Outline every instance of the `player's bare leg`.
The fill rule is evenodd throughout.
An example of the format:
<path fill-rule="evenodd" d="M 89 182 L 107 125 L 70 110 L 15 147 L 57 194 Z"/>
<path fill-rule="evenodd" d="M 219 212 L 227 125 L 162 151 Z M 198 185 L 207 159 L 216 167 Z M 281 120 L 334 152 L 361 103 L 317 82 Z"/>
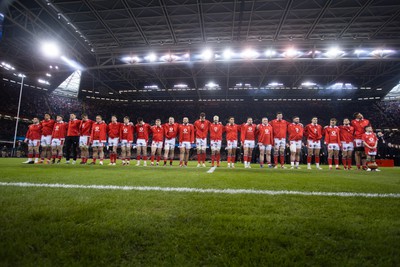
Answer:
<path fill-rule="evenodd" d="M 54 164 L 57 157 L 58 157 L 58 153 L 57 146 L 52 146 L 52 164 Z"/>
<path fill-rule="evenodd" d="M 244 168 L 247 168 L 248 157 L 249 151 L 248 153 L 249 148 L 245 147 L 244 146 L 243 154 Z"/>
<path fill-rule="evenodd" d="M 215 155 L 217 163 L 217 167 L 220 167 L 220 157 L 221 159 L 220 149 L 216 149 L 215 153 L 216 151 Z"/>
<path fill-rule="evenodd" d="M 311 164 L 313 155 L 315 155 L 314 153 L 314 149 L 312 148 L 308 148 L 307 154 L 308 152 L 307 159 L 307 169 L 311 170 Z"/>
<path fill-rule="evenodd" d="M 354 151 L 351 150 L 347 151 L 347 169 L 350 170 L 352 169 L 352 156 L 353 152 Z"/>
<path fill-rule="evenodd" d="M 280 145 L 278 149 L 275 149 L 274 154 L 275 168 L 278 168 L 278 157 L 280 161 L 281 168 L 287 168 L 284 165 L 285 157 L 284 153 L 285 151 L 285 147 L 282 145 Z"/>
<path fill-rule="evenodd" d="M 201 164 L 202 158 L 201 160 L 202 156 L 202 152 L 199 146 L 197 149 L 197 160 L 198 162 L 197 167 L 200 167 L 201 165 Z"/>
<path fill-rule="evenodd" d="M 190 149 L 186 149 L 185 147 L 186 154 L 185 155 L 185 166 L 187 166 L 189 159 L 189 155 Z"/>
<path fill-rule="evenodd" d="M 162 153 L 162 148 L 157 148 L 156 153 L 157 161 L 156 165 L 159 166 Z"/>
<path fill-rule="evenodd" d="M 266 153 L 266 158 L 268 166 L 269 167 L 271 168 L 272 167 L 271 162 L 271 150 L 268 150 L 267 148 Z"/>
<path fill-rule="evenodd" d="M 60 145 L 56 147 L 57 153 L 57 163 L 58 165 L 61 161 L 62 156 L 63 152 L 63 145 Z"/>
<path fill-rule="evenodd" d="M 361 168 L 361 160 L 362 152 L 357 150 L 356 152 L 355 150 L 355 160 L 357 168 L 358 169 L 360 170 Z"/>
<path fill-rule="evenodd" d="M 211 149 L 211 158 L 212 164 L 211 162 L 211 167 L 215 167 L 214 166 L 216 159 L 216 149 L 212 148 Z"/>
<path fill-rule="evenodd" d="M 296 149 L 295 160 L 295 167 L 296 169 L 300 169 L 299 165 L 300 161 L 300 157 L 301 149 L 299 148 Z"/>
<path fill-rule="evenodd" d="M 104 148 L 102 147 L 100 147 L 98 148 L 99 152 L 99 160 L 100 158 L 99 164 L 102 165 L 103 165 L 104 155 Z"/>
<path fill-rule="evenodd" d="M 338 171 L 340 169 L 339 166 L 339 150 L 334 150 L 333 154 L 334 158 L 335 167 Z"/>
<path fill-rule="evenodd" d="M 88 148 L 85 146 L 80 146 L 81 154 L 81 160 L 80 164 L 85 164 L 89 155 Z"/>
<path fill-rule="evenodd" d="M 260 167 L 263 168 L 264 166 L 265 150 L 263 147 L 261 148 L 260 149 L 260 154 L 259 159 Z"/>
<path fill-rule="evenodd" d="M 154 166 L 154 160 L 157 149 L 157 147 L 153 147 L 152 145 L 151 150 L 151 166 Z"/>
<path fill-rule="evenodd" d="M 235 167 L 236 155 L 236 148 L 230 148 L 232 149 L 228 149 L 228 157 L 227 155 L 228 168 L 232 167 L 233 168 Z"/>
<path fill-rule="evenodd" d="M 333 159 L 332 161 L 333 154 L 333 150 L 328 150 L 328 161 L 329 169 L 332 170 L 332 165 Z"/>
<path fill-rule="evenodd" d="M 93 152 L 92 156 L 92 160 L 91 164 L 93 165 L 96 164 L 96 161 L 98 157 L 98 147 L 92 147 L 92 154 Z"/>
<path fill-rule="evenodd" d="M 169 148 L 167 147 L 165 147 L 164 154 L 164 166 L 168 165 L 167 164 L 167 162 L 169 154 Z"/>
<path fill-rule="evenodd" d="M 180 150 L 180 167 L 183 167 L 185 156 L 185 150 L 187 150 L 183 147 L 181 147 Z"/>
<path fill-rule="evenodd" d="M 364 151 L 361 151 L 361 159 L 362 167 L 365 171 L 367 169 L 366 162 L 367 164 L 366 155 Z"/>
<path fill-rule="evenodd" d="M 34 163 L 38 163 L 39 161 L 39 155 L 40 157 L 39 148 L 41 147 L 37 146 L 33 146 L 33 153 L 35 156 L 35 158 Z"/>
<path fill-rule="evenodd" d="M 126 153 L 127 155 L 126 151 L 128 149 L 124 146 L 121 146 L 121 153 L 122 165 L 125 165 L 126 163 Z"/>
<path fill-rule="evenodd" d="M 295 165 L 296 157 L 296 151 L 290 151 L 290 157 L 291 165 L 291 169 L 294 169 Z"/>
<path fill-rule="evenodd" d="M 206 154 L 206 147 L 202 147 L 201 151 L 202 157 L 201 155 L 202 161 L 202 167 L 207 167 L 205 166 Z"/>
<path fill-rule="evenodd" d="M 176 148 L 172 147 L 170 149 L 170 153 L 169 151 L 170 155 L 170 165 L 171 167 L 173 162 L 174 156 L 174 149 Z"/>

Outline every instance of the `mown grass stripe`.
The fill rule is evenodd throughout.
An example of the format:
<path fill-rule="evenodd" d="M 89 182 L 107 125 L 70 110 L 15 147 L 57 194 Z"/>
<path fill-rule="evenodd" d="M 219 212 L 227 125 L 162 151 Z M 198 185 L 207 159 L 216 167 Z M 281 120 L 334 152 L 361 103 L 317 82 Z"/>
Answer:
<path fill-rule="evenodd" d="M 248 194 L 271 195 L 289 195 L 312 196 L 354 197 L 377 198 L 400 198 L 400 193 L 389 193 L 385 194 L 379 193 L 370 193 L 348 192 L 329 192 L 307 191 L 272 190 L 238 189 L 213 189 L 209 188 L 207 189 L 197 188 L 175 187 L 165 187 L 143 186 L 127 186 L 105 185 L 89 185 L 67 184 L 30 183 L 24 182 L 0 182 L 0 186 L 29 187 L 63 188 L 70 189 L 97 189 L 104 190 L 149 191 L 176 192 L 203 193 L 230 194 Z"/>

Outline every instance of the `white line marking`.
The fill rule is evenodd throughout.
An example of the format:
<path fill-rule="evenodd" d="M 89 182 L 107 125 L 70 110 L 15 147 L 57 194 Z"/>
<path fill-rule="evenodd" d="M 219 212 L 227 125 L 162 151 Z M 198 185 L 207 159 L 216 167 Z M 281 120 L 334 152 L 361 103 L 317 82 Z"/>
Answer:
<path fill-rule="evenodd" d="M 127 186 L 105 185 L 88 185 L 66 184 L 54 184 L 38 183 L 16 182 L 0 182 L 0 186 L 27 187 L 65 188 L 80 189 L 120 190 L 133 191 L 152 191 L 175 192 L 205 193 L 228 194 L 246 194 L 269 195 L 290 195 L 313 196 L 326 196 L 349 197 L 381 198 L 400 198 L 400 193 L 368 193 L 346 192 L 326 192 L 304 191 L 273 190 L 264 190 L 242 189 L 208 189 L 196 188 L 174 187 L 163 187 L 141 186 Z"/>
<path fill-rule="evenodd" d="M 216 167 L 214 167 L 216 166 L 212 167 L 206 172 L 209 173 L 213 173 L 215 171 Z"/>

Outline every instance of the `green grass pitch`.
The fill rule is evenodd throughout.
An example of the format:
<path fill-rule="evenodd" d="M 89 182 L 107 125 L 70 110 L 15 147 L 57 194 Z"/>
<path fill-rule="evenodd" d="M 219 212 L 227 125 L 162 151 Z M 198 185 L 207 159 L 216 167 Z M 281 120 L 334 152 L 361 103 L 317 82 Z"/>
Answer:
<path fill-rule="evenodd" d="M 323 196 L 235 194 L 183 192 L 104 190 L 83 188 L 50 188 L 6 186 L 0 185 L 0 266 L 271 266 L 400 266 L 400 198 L 380 198 Z M 329 171 L 325 165 L 323 171 L 300 169 L 302 170 L 261 169 L 253 163 L 253 169 L 244 169 L 240 163 L 235 170 L 227 169 L 224 163 L 212 173 L 207 173 L 208 168 L 195 168 L 194 161 L 188 168 L 166 167 L 51 165 L 23 165 L 20 159 L 0 159 L 0 183 L 16 182 L 59 184 L 175 187 L 226 189 L 292 190 L 299 191 L 383 193 L 400 193 L 400 168 L 383 168 L 381 173 L 358 171 Z"/>

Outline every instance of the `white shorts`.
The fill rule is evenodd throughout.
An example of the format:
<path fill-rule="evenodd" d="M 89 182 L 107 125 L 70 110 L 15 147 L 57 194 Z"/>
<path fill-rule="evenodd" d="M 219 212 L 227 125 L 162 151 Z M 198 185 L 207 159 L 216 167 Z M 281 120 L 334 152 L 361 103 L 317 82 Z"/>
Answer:
<path fill-rule="evenodd" d="M 309 149 L 321 149 L 321 142 L 320 140 L 316 141 L 311 140 L 307 140 L 307 144 Z"/>
<path fill-rule="evenodd" d="M 199 149 L 199 148 L 201 149 L 205 149 L 207 146 L 207 138 L 196 138 L 196 148 Z"/>
<path fill-rule="evenodd" d="M 236 149 L 237 147 L 237 140 L 227 140 L 227 149 Z"/>
<path fill-rule="evenodd" d="M 51 142 L 51 146 L 53 147 L 58 146 L 62 146 L 64 144 L 64 140 L 63 139 L 53 138 Z"/>
<path fill-rule="evenodd" d="M 269 151 L 273 150 L 272 149 L 272 145 L 266 144 L 268 145 L 265 145 L 261 143 L 258 144 L 260 150 Z"/>
<path fill-rule="evenodd" d="M 346 143 L 348 142 L 341 142 L 342 144 L 342 150 L 345 151 L 353 151 L 354 149 L 354 144 L 352 142 Z"/>
<path fill-rule="evenodd" d="M 339 144 L 335 143 L 331 143 L 333 144 L 328 144 L 327 146 L 329 151 L 330 150 L 339 151 L 340 149 Z"/>
<path fill-rule="evenodd" d="M 124 139 L 122 140 L 121 141 L 121 147 L 123 147 L 130 148 L 132 144 L 133 143 L 125 139 Z"/>
<path fill-rule="evenodd" d="M 33 140 L 29 139 L 28 142 L 28 146 L 35 147 L 35 146 L 39 146 L 40 144 L 40 140 Z"/>
<path fill-rule="evenodd" d="M 165 149 L 171 150 L 175 148 L 175 144 L 176 142 L 175 138 L 171 139 L 167 139 L 166 137 L 165 141 L 164 148 Z"/>
<path fill-rule="evenodd" d="M 292 152 L 296 152 L 296 150 L 301 149 L 302 145 L 302 141 L 300 140 L 296 141 L 290 141 L 290 151 Z"/>
<path fill-rule="evenodd" d="M 283 149 L 286 145 L 286 139 L 284 138 L 274 138 L 274 146 L 275 150 L 279 150 L 280 147 L 283 147 Z"/>
<path fill-rule="evenodd" d="M 93 140 L 92 147 L 103 147 L 104 145 L 104 143 L 99 140 Z"/>
<path fill-rule="evenodd" d="M 147 147 L 147 143 L 145 139 L 137 139 L 136 144 L 137 147 Z"/>
<path fill-rule="evenodd" d="M 358 147 L 356 148 L 360 147 L 364 147 L 364 144 L 362 139 L 355 139 L 354 141 L 355 147 Z"/>
<path fill-rule="evenodd" d="M 162 148 L 163 142 L 161 141 L 155 142 L 157 141 L 152 141 L 151 147 L 153 147 L 158 148 L 156 149 Z"/>
<path fill-rule="evenodd" d="M 47 135 L 47 136 L 42 135 L 41 137 L 41 141 L 40 142 L 42 147 L 49 146 L 51 145 L 52 136 L 51 135 Z"/>
<path fill-rule="evenodd" d="M 243 143 L 244 148 L 248 148 L 253 149 L 255 146 L 255 141 L 253 140 L 244 140 L 244 145 Z"/>
<path fill-rule="evenodd" d="M 84 147 L 88 147 L 89 145 L 89 136 L 80 136 L 79 139 L 79 146 Z"/>
<path fill-rule="evenodd" d="M 186 141 L 181 143 L 180 144 L 180 148 L 184 148 L 189 149 L 191 148 L 191 143 Z"/>
<path fill-rule="evenodd" d="M 221 148 L 222 141 L 220 140 L 211 140 L 210 143 L 211 150 L 220 150 Z"/>
<path fill-rule="evenodd" d="M 115 138 L 108 138 L 108 146 L 118 146 L 119 140 L 119 138 L 117 137 Z"/>

